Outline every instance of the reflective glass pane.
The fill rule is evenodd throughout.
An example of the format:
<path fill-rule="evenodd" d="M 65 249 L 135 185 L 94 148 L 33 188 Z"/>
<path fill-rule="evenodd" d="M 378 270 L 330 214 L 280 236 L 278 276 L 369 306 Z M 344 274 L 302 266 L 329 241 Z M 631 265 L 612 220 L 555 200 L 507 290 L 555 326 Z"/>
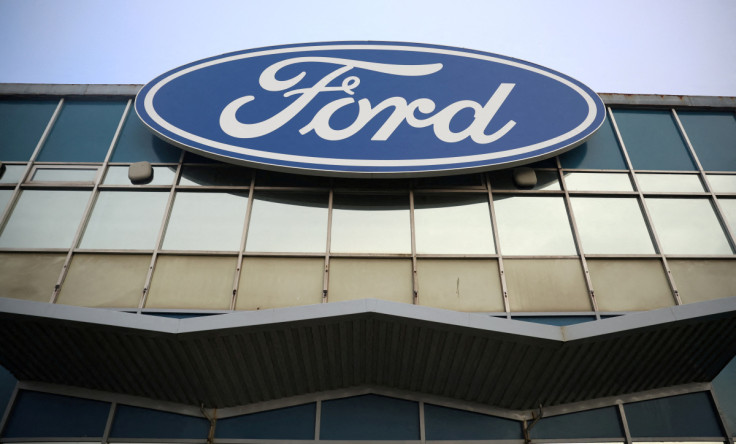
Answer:
<path fill-rule="evenodd" d="M 255 192 L 246 247 L 246 251 L 269 252 L 313 252 L 324 253 L 326 249 L 328 209 L 328 194 L 316 195 L 284 193 Z"/>
<path fill-rule="evenodd" d="M 247 205 L 247 194 L 225 193 L 213 193 L 179 192 L 176 196 L 163 244 L 163 249 L 174 250 L 238 251 L 240 247 L 244 221 Z"/>
<path fill-rule="evenodd" d="M 646 203 L 663 250 L 665 254 L 731 254 L 732 252 L 709 200 L 705 199 L 681 199 L 647 198 Z"/>
<path fill-rule="evenodd" d="M 151 254 L 140 255 L 112 254 L 74 254 L 69 270 L 57 300 L 58 304 L 92 307 L 137 308 L 141 297 L 151 259 Z"/>
<path fill-rule="evenodd" d="M 149 295 L 146 304 L 146 308 L 195 309 L 228 310 L 231 305 L 234 275 L 237 264 L 237 257 L 207 256 L 185 256 L 159 255 L 156 262 Z"/>
<path fill-rule="evenodd" d="M 66 256 L 62 254 L 26 253 L 0 253 L 0 294 L 4 297 L 42 302 L 48 302 L 51 296 L 62 269 Z"/>
<path fill-rule="evenodd" d="M 108 185 L 130 185 L 132 184 L 128 176 L 129 166 L 112 166 L 108 168 L 103 184 Z M 157 167 L 153 166 L 153 179 L 145 185 L 170 185 L 173 183 L 176 173 L 176 167 Z"/>
<path fill-rule="evenodd" d="M 110 433 L 111 437 L 119 438 L 176 439 L 206 439 L 209 428 L 209 422 L 204 418 L 190 416 L 167 412 L 123 405 L 119 405 L 116 410 Z"/>
<path fill-rule="evenodd" d="M 564 177 L 567 189 L 571 191 L 634 191 L 628 174 L 624 173 L 596 173 L 574 172 L 565 172 Z"/>
<path fill-rule="evenodd" d="M 4 100 L 0 100 L 0 161 L 28 161 L 37 145 L 59 101 Z"/>
<path fill-rule="evenodd" d="M 271 308 L 317 304 L 322 303 L 324 269 L 325 263 L 324 258 L 290 258 L 268 257 L 246 257 L 243 262 L 236 305 L 237 310 L 257 310 Z"/>
<path fill-rule="evenodd" d="M 503 196 L 497 195 L 493 198 L 500 241 L 500 250 L 505 255 L 576 255 L 576 250 L 568 217 L 566 212 L 563 197 L 511 196 Z"/>
<path fill-rule="evenodd" d="M 427 259 L 418 259 L 417 264 L 418 290 L 418 304 L 423 305 L 459 311 L 480 312 L 491 312 L 504 311 L 503 299 L 501 288 L 497 260 Z"/>
<path fill-rule="evenodd" d="M 97 173 L 97 169 L 82 169 L 60 168 L 37 168 L 32 176 L 31 181 L 38 182 L 94 182 Z"/>
<path fill-rule="evenodd" d="M 560 156 L 560 160 L 562 168 L 599 169 L 627 169 L 610 121 L 607 116 L 602 125 L 596 133 L 582 145 L 565 153 Z"/>
<path fill-rule="evenodd" d="M 316 403 L 278 409 L 229 418 L 218 419 L 215 433 L 215 437 L 221 439 L 276 439 L 309 440 L 314 439 L 316 412 Z"/>
<path fill-rule="evenodd" d="M 0 247 L 7 248 L 66 248 L 70 247 L 90 195 L 90 191 L 67 191 L 23 190 L 21 195 L 0 238 Z"/>
<path fill-rule="evenodd" d="M 572 325 L 594 321 L 596 320 L 595 316 L 585 316 L 581 315 L 575 316 L 525 316 L 521 315 L 519 316 L 514 316 L 513 319 L 518 321 L 529 322 L 547 325 L 562 326 Z"/>
<path fill-rule="evenodd" d="M 736 116 L 731 112 L 678 111 L 678 115 L 701 164 L 705 170 L 718 171 L 736 171 Z"/>
<path fill-rule="evenodd" d="M 417 194 L 414 200 L 414 209 L 416 244 L 417 253 L 495 254 L 491 219 L 487 195 L 478 194 L 423 195 Z"/>
<path fill-rule="evenodd" d="M 695 170 L 696 168 L 689 154 L 688 149 L 681 137 L 673 117 L 669 111 L 649 110 L 614 110 L 614 115 L 634 169 L 643 170 Z"/>
<path fill-rule="evenodd" d="M 708 174 L 707 179 L 713 191 L 717 193 L 736 193 L 736 175 L 722 175 Z"/>
<path fill-rule="evenodd" d="M 101 191 L 98 197 L 80 244 L 80 248 L 99 249 L 154 249 L 156 241 L 161 225 L 168 197 L 168 192 L 105 191 Z"/>
<path fill-rule="evenodd" d="M 518 187 L 513 178 L 513 173 L 514 169 L 512 168 L 498 171 L 492 172 L 490 176 L 491 185 L 492 189 L 505 190 L 515 190 L 519 189 L 538 190 L 561 190 L 557 172 L 555 171 L 535 170 L 537 181 L 536 185 L 533 187 Z"/>
<path fill-rule="evenodd" d="M 5 165 L 4 171 L 0 177 L 0 183 L 16 183 L 20 181 L 25 170 L 27 166 L 25 165 Z"/>
<path fill-rule="evenodd" d="M 331 258 L 330 263 L 328 300 L 332 302 L 370 298 L 381 299 L 410 304 L 413 300 L 412 264 L 410 259 L 363 259 Z"/>
<path fill-rule="evenodd" d="M 13 192 L 13 190 L 7 189 L 3 189 L 5 190 L 0 190 L 0 216 L 1 218 L 12 196 Z"/>
<path fill-rule="evenodd" d="M 331 250 L 335 252 L 376 253 L 411 253 L 410 221 L 408 195 L 404 196 L 391 196 L 335 195 L 332 222 Z"/>
<path fill-rule="evenodd" d="M 322 406 L 320 429 L 320 439 L 325 440 L 416 440 L 420 439 L 419 423 L 419 407 L 417 402 L 391 398 L 375 395 L 364 395 L 355 397 L 323 401 Z"/>
<path fill-rule="evenodd" d="M 730 362 L 719 374 L 713 381 L 713 389 L 721 411 L 729 429 L 732 433 L 736 433 L 736 358 L 733 358 Z"/>
<path fill-rule="evenodd" d="M 429 404 L 424 404 L 426 435 L 426 440 L 490 440 L 494 439 L 503 440 L 523 439 L 521 422 L 487 415 Z"/>
<path fill-rule="evenodd" d="M 1 366 L 0 367 L 0 411 L 4 412 L 6 408 L 18 381 L 8 370 Z"/>
<path fill-rule="evenodd" d="M 632 437 L 716 437 L 722 435 L 718 421 L 718 416 L 706 391 L 689 394 L 627 404 L 623 405 Z"/>
<path fill-rule="evenodd" d="M 187 186 L 249 186 L 251 181 L 251 171 L 243 167 L 218 165 L 216 166 L 191 166 L 185 165 L 182 170 L 179 184 Z"/>
<path fill-rule="evenodd" d="M 670 174 L 644 174 L 640 173 L 636 175 L 638 183 L 642 191 L 647 192 L 703 192 L 704 190 L 702 183 L 698 175 Z"/>
<path fill-rule="evenodd" d="M 61 162 L 102 162 L 105 158 L 125 108 L 125 102 L 66 101 L 54 126 L 37 159 L 38 161 Z"/>
<path fill-rule="evenodd" d="M 178 162 L 181 154 L 181 149 L 167 143 L 155 136 L 140 120 L 135 111 L 131 109 L 127 117 L 123 128 L 111 158 L 111 162 L 131 162 L 148 161 L 154 163 L 173 163 Z"/>
<path fill-rule="evenodd" d="M 572 259 L 504 259 L 504 266 L 509 296 L 509 301 L 512 312 L 573 311 L 591 311 L 592 308 L 580 260 Z"/>
<path fill-rule="evenodd" d="M 612 198 L 572 197 L 571 203 L 575 216 L 578 231 L 586 254 L 651 254 L 655 252 L 654 248 L 640 208 L 636 198 Z"/>
<path fill-rule="evenodd" d="M 736 199 L 731 199 L 719 198 L 718 201 L 725 218 L 729 225 L 732 234 L 736 235 Z"/>
<path fill-rule="evenodd" d="M 593 438 L 624 438 L 625 434 L 620 421 L 617 407 L 606 407 L 591 410 L 543 418 L 531 429 L 531 438 L 536 439 L 570 439 Z"/>

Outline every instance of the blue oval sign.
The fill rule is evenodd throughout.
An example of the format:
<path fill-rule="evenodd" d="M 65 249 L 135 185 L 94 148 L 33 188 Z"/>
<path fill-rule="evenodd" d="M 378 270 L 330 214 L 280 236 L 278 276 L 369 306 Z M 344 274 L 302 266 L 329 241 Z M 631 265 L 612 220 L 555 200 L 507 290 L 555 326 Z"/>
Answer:
<path fill-rule="evenodd" d="M 134 107 L 143 122 L 164 139 L 187 150 L 219 160 L 299 173 L 350 176 L 397 176 L 454 174 L 507 167 L 551 157 L 584 142 L 604 121 L 605 109 L 601 99 L 587 86 L 563 74 L 525 61 L 478 51 L 431 45 L 383 42 L 334 42 L 264 48 L 231 53 L 199 61 L 168 71 L 141 88 Z"/>

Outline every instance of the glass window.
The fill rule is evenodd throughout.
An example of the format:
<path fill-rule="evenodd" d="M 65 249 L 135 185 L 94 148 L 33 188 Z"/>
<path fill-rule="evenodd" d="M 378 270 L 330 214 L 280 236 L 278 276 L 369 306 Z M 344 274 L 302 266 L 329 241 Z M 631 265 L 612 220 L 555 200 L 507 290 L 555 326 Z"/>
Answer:
<path fill-rule="evenodd" d="M 237 264 L 237 257 L 207 256 L 185 256 L 159 255 L 156 262 L 149 295 L 146 302 L 146 308 L 197 309 L 226 310 L 230 309 L 232 299 L 234 274 Z"/>
<path fill-rule="evenodd" d="M 727 425 L 732 434 L 736 434 L 736 358 L 733 358 L 730 362 L 713 381 L 713 387 L 718 404 Z"/>
<path fill-rule="evenodd" d="M 4 412 L 6 408 L 18 381 L 8 370 L 1 366 L 0 367 L 0 411 Z"/>
<path fill-rule="evenodd" d="M 716 193 L 736 193 L 736 175 L 724 175 L 708 174 L 707 179 L 710 185 L 712 190 Z"/>
<path fill-rule="evenodd" d="M 679 133 L 676 123 L 669 111 L 649 110 L 614 110 L 614 115 L 634 169 L 643 170 L 696 170 L 695 165 L 689 154 L 688 149 Z"/>
<path fill-rule="evenodd" d="M 7 189 L 3 190 L 0 190 L 0 218 L 1 218 L 13 194 L 13 190 Z"/>
<path fill-rule="evenodd" d="M 36 182 L 82 182 L 93 183 L 97 174 L 97 169 L 58 168 L 37 168 L 32 176 L 31 181 Z"/>
<path fill-rule="evenodd" d="M 596 320 L 595 316 L 583 316 L 579 315 L 577 316 L 514 316 L 513 319 L 518 321 L 529 322 L 547 325 L 560 326 L 565 326 L 572 325 L 594 321 Z"/>
<path fill-rule="evenodd" d="M 646 203 L 663 250 L 665 254 L 731 254 L 732 252 L 712 207 L 709 199 L 683 199 L 647 198 Z"/>
<path fill-rule="evenodd" d="M 91 307 L 132 308 L 137 308 L 141 297 L 151 259 L 151 255 L 132 255 L 74 254 L 69 270 L 60 292 L 57 302 L 61 304 Z"/>
<path fill-rule="evenodd" d="M 246 251 L 269 252 L 305 252 L 324 253 L 326 249 L 328 209 L 328 194 L 314 195 L 299 193 L 289 193 L 255 192 L 246 247 Z"/>
<path fill-rule="evenodd" d="M 229 193 L 216 193 L 178 192 L 175 198 L 162 249 L 173 250 L 232 251 L 239 251 L 247 205 L 247 194 Z"/>
<path fill-rule="evenodd" d="M 640 173 L 636 175 L 639 186 L 643 192 L 668 192 L 672 193 L 679 192 L 703 192 L 704 190 L 702 183 L 698 175 L 670 174 L 644 174 Z"/>
<path fill-rule="evenodd" d="M 173 163 L 178 162 L 181 154 L 181 149 L 167 143 L 154 135 L 140 120 L 135 111 L 131 109 L 126 119 L 118 141 L 111 158 L 111 162 L 131 162 L 148 161 L 154 163 Z"/>
<path fill-rule="evenodd" d="M 417 402 L 391 398 L 375 395 L 365 395 L 354 397 L 323 401 L 320 426 L 320 440 L 420 440 L 419 421 L 419 410 Z"/>
<path fill-rule="evenodd" d="M 665 274 L 661 260 L 643 259 L 588 259 L 587 263 L 599 310 L 611 312 L 624 311 L 642 311 L 673 306 L 675 301 Z"/>
<path fill-rule="evenodd" d="M 697 260 L 680 260 L 670 259 L 668 263 L 683 303 L 690 303 L 708 300 L 731 297 L 736 295 L 736 260 L 707 260 L 703 259 Z"/>
<path fill-rule="evenodd" d="M 515 190 L 519 189 L 538 190 L 561 190 L 557 172 L 555 171 L 535 170 L 537 181 L 536 186 L 529 188 L 521 188 L 517 186 L 513 178 L 513 168 L 512 168 L 492 172 L 490 175 L 490 180 L 492 189 L 505 190 Z"/>
<path fill-rule="evenodd" d="M 504 266 L 511 310 L 517 312 L 537 312 L 550 311 L 554 312 L 575 311 L 592 311 L 592 308 L 580 261 L 573 259 L 505 259 Z"/>
<path fill-rule="evenodd" d="M 36 147 L 59 101 L 4 100 L 0 100 L 0 161 L 28 161 Z"/>
<path fill-rule="evenodd" d="M 722 211 L 732 233 L 732 234 L 736 235 L 736 199 L 731 199 L 719 198 L 718 201 Z"/>
<path fill-rule="evenodd" d="M 251 180 L 251 171 L 243 167 L 223 165 L 209 166 L 194 166 L 184 165 L 182 169 L 179 185 L 190 186 L 236 186 L 249 187 Z"/>
<path fill-rule="evenodd" d="M 331 251 L 345 253 L 411 253 L 411 239 L 408 195 L 392 196 L 335 195 L 332 218 Z"/>
<path fill-rule="evenodd" d="M 586 254 L 653 254 L 655 251 L 638 202 L 637 198 L 610 198 L 572 197 L 571 202 L 579 234 L 582 242 L 583 249 Z"/>
<path fill-rule="evenodd" d="M 706 391 L 678 396 L 626 404 L 624 408 L 627 420 L 632 437 L 679 437 L 720 437 L 722 433 L 718 424 L 717 414 Z"/>
<path fill-rule="evenodd" d="M 0 238 L 0 248 L 66 248 L 70 247 L 90 195 L 90 191 L 59 191 L 37 190 L 23 190 L 17 203 Z"/>
<path fill-rule="evenodd" d="M 210 425 L 208 420 L 202 418 L 161 411 L 128 406 L 124 405 L 118 405 L 109 435 L 115 438 L 158 439 L 206 439 Z"/>
<path fill-rule="evenodd" d="M 316 403 L 278 409 L 229 418 L 218 419 L 214 437 L 220 439 L 269 439 L 314 440 L 316 413 Z"/>
<path fill-rule="evenodd" d="M 108 185 L 130 185 L 132 184 L 128 176 L 129 166 L 110 166 L 107 171 L 103 184 Z M 153 179 L 145 185 L 170 185 L 173 183 L 176 173 L 176 167 L 165 167 L 153 167 Z"/>
<path fill-rule="evenodd" d="M 24 172 L 27 167 L 26 165 L 5 165 L 4 170 L 0 176 L 0 183 L 18 183 L 22 178 Z"/>
<path fill-rule="evenodd" d="M 487 195 L 476 194 L 422 195 L 416 194 L 414 204 L 415 231 L 417 253 L 482 254 L 490 254 L 495 253 L 491 220 Z"/>
<path fill-rule="evenodd" d="M 454 259 L 448 260 L 426 259 L 418 259 L 417 264 L 418 286 L 418 304 L 459 311 L 480 312 L 500 312 L 504 310 L 497 260 L 464 260 Z"/>
<path fill-rule="evenodd" d="M 628 174 L 624 173 L 597 173 L 575 172 L 567 172 L 563 175 L 568 191 L 634 191 Z"/>
<path fill-rule="evenodd" d="M 424 404 L 426 440 L 517 440 L 523 438 L 522 426 L 521 422 L 487 415 L 429 404 Z"/>
<path fill-rule="evenodd" d="M 625 434 L 620 421 L 617 406 L 596 409 L 549 417 L 543 417 L 532 429 L 530 433 L 532 439 L 570 439 L 593 438 L 624 438 Z"/>
<path fill-rule="evenodd" d="M 599 130 L 586 142 L 580 146 L 565 153 L 560 156 L 560 160 L 562 168 L 596 169 L 627 169 L 612 126 L 610 121 L 607 116 Z"/>
<path fill-rule="evenodd" d="M 363 259 L 331 258 L 330 263 L 328 300 L 332 302 L 370 298 L 387 300 L 409 304 L 413 302 L 413 276 L 411 259 Z"/>
<path fill-rule="evenodd" d="M 102 162 L 105 158 L 125 108 L 125 102 L 66 101 L 58 118 L 37 160 L 46 162 Z"/>
<path fill-rule="evenodd" d="M 323 282 L 325 262 L 324 258 L 266 258 L 246 257 L 243 262 L 236 306 L 237 310 L 257 310 L 271 308 L 317 304 L 322 303 Z"/>
<path fill-rule="evenodd" d="M 718 171 L 736 171 L 736 116 L 731 112 L 678 111 L 679 118 L 702 166 L 705 170 Z"/>
<path fill-rule="evenodd" d="M 109 413 L 110 403 L 30 391 L 20 391 L 2 436 L 6 438 L 79 437 L 102 437 Z"/>
<path fill-rule="evenodd" d="M 511 196 L 495 195 L 494 200 L 494 205 L 498 227 L 500 247 L 501 252 L 505 255 L 573 255 L 577 254 L 568 217 L 566 212 L 563 197 Z"/>
<path fill-rule="evenodd" d="M 19 253 L 0 253 L 0 294 L 4 297 L 44 302 L 49 302 L 66 258 L 65 254 Z"/>
<path fill-rule="evenodd" d="M 92 249 L 151 250 L 155 248 L 155 244 L 161 225 L 168 197 L 168 192 L 110 191 L 101 191 L 98 197 L 80 244 L 80 248 Z"/>

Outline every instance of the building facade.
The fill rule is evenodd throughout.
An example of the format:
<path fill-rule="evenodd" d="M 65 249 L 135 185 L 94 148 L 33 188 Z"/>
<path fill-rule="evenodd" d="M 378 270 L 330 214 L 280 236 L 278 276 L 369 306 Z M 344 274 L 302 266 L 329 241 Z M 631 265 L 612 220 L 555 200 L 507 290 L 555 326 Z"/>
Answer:
<path fill-rule="evenodd" d="M 602 95 L 608 111 L 603 127 L 581 147 L 531 165 L 533 182 L 524 184 L 513 169 L 474 174 L 414 179 L 347 179 L 288 174 L 219 163 L 166 144 L 151 134 L 132 109 L 136 85 L 0 85 L 0 363 L 4 368 L 0 401 L 5 408 L 0 442 L 289 442 L 373 440 L 407 442 L 444 441 L 573 442 L 732 442 L 736 429 L 736 360 L 736 291 L 736 98 L 713 97 Z M 150 162 L 152 179 L 130 182 L 130 167 Z"/>

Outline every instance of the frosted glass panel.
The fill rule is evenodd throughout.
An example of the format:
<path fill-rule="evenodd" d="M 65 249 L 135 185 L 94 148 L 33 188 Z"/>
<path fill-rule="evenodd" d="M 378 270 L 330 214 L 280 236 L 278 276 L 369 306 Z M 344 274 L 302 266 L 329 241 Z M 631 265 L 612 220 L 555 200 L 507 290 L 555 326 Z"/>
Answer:
<path fill-rule="evenodd" d="M 504 264 L 509 294 L 509 300 L 512 311 L 534 312 L 545 311 L 561 312 L 568 311 L 592 311 L 580 260 L 570 259 L 505 259 Z"/>
<path fill-rule="evenodd" d="M 599 309 L 603 311 L 640 311 L 673 306 L 675 302 L 665 274 L 661 260 L 605 259 L 588 259 L 587 262 Z"/>
<path fill-rule="evenodd" d="M 418 304 L 423 305 L 459 311 L 480 312 L 499 312 L 504 311 L 504 307 L 497 260 L 419 259 L 417 263 L 418 287 Z"/>
<path fill-rule="evenodd" d="M 330 302 L 368 298 L 381 299 L 412 304 L 413 297 L 412 288 L 412 265 L 411 260 L 397 259 L 359 259 L 333 258 L 330 262 L 329 287 L 328 297 Z"/>
<path fill-rule="evenodd" d="M 63 285 L 57 302 L 61 304 L 91 307 L 136 308 L 141 298 L 146 276 L 151 260 L 151 255 L 116 255 L 94 254 L 75 254 Z"/>
<path fill-rule="evenodd" d="M 240 280 L 236 309 L 241 310 L 254 310 L 303 305 L 320 304 L 322 300 L 323 281 L 325 260 L 321 258 L 263 258 L 249 257 L 244 259 Z"/>
<path fill-rule="evenodd" d="M 230 308 L 232 297 L 233 281 L 237 261 L 237 257 L 178 256 L 160 255 L 157 259 L 151 285 L 150 294 L 147 300 L 145 308 L 208 309 L 226 310 Z"/>
<path fill-rule="evenodd" d="M 49 302 L 64 263 L 66 256 L 62 254 L 18 253 L 0 253 L 0 294 L 4 297 L 22 299 L 43 302 Z"/>

